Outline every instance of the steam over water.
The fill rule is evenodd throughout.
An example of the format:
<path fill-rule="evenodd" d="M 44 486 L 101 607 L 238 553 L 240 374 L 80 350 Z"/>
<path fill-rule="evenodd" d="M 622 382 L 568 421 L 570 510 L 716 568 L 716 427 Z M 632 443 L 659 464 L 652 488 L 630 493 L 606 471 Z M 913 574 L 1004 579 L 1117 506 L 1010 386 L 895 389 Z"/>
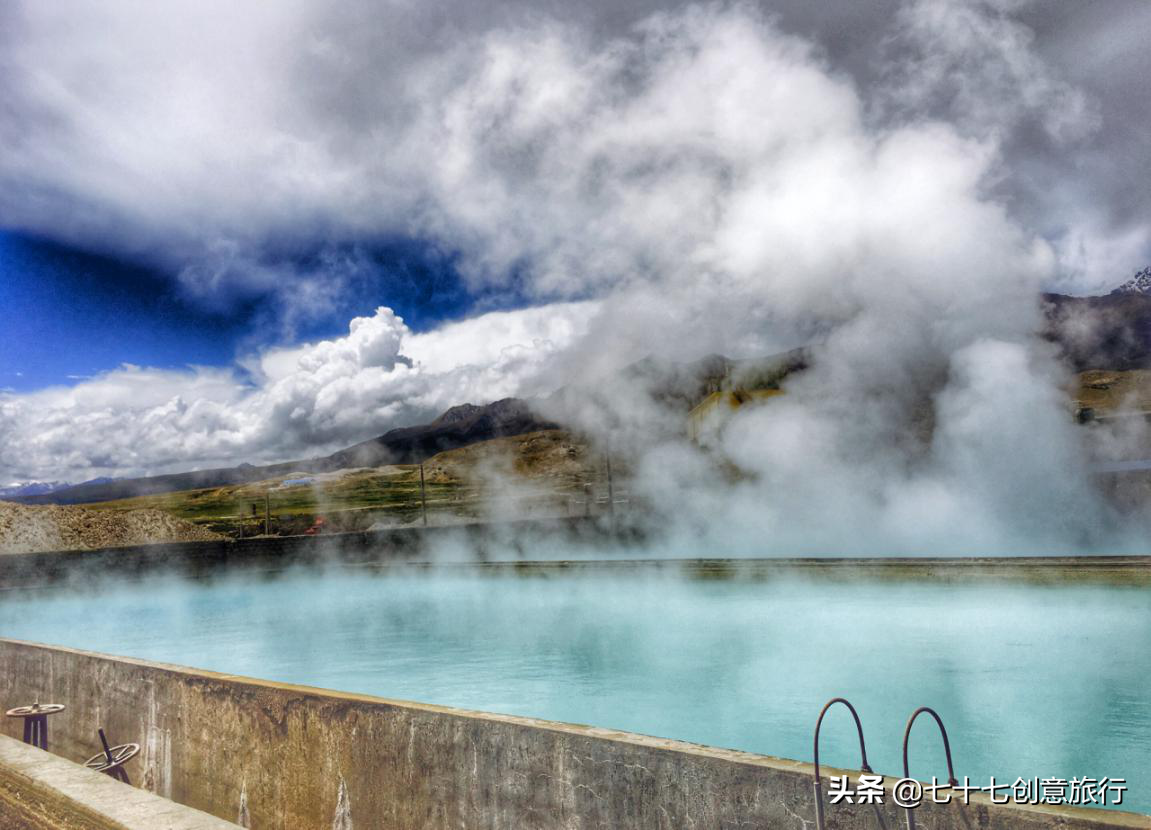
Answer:
<path fill-rule="evenodd" d="M 1130 786 L 1123 808 L 1151 813 L 1151 705 L 1147 684 L 1151 636 L 1151 593 L 1145 589 L 1078 585 L 965 585 L 907 582 L 694 581 L 671 576 L 466 574 L 443 570 L 427 574 L 292 574 L 274 578 L 194 584 L 168 582 L 111 587 L 97 596 L 64 590 L 5 596 L 0 604 L 0 635 L 340 690 L 602 726 L 810 761 L 812 724 L 824 701 L 839 694 L 853 700 L 862 716 L 873 767 L 899 778 L 900 741 L 907 716 L 920 704 L 936 707 L 949 729 L 957 773 L 979 783 L 1037 777 L 1123 777 Z M 858 756 L 847 713 L 835 712 L 825 722 L 823 756 L 831 765 L 858 767 Z M 938 738 L 925 722 L 913 734 L 912 773 L 922 778 L 946 773 Z"/>

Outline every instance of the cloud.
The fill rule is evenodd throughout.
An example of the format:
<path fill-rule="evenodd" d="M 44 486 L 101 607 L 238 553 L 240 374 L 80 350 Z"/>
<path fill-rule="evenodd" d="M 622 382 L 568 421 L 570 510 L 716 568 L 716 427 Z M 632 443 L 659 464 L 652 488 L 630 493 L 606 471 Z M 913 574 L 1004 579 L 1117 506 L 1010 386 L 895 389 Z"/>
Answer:
<path fill-rule="evenodd" d="M 195 367 L 184 370 L 159 370 L 127 365 L 72 386 L 22 394 L 0 392 L 0 480 L 27 480 L 51 471 L 58 479 L 79 480 L 101 475 L 132 475 L 311 456 L 380 434 L 390 428 L 428 419 L 463 401 L 485 402 L 507 396 L 550 390 L 543 373 L 551 356 L 577 337 L 595 305 L 584 303 L 488 314 L 429 333 L 413 334 L 389 308 L 379 308 L 373 316 L 353 319 L 346 336 L 290 349 L 271 351 L 244 361 L 247 369 Z"/>
<path fill-rule="evenodd" d="M 1007 133 L 1029 120 L 1040 126 L 1055 142 L 1067 142 L 1083 138 L 1099 128 L 1099 115 L 1083 91 L 1061 79 L 1034 50 L 1035 32 L 1010 15 L 1029 5 L 1028 0 L 918 0 L 901 6 L 890 45 L 895 55 L 889 70 L 891 86 L 884 89 L 885 105 L 899 113 L 941 115 L 960 129 L 979 136 Z"/>
<path fill-rule="evenodd" d="M 466 240 L 479 280 L 528 264 L 537 291 L 605 294 L 603 309 L 571 352 L 589 359 L 642 352 L 683 356 L 690 348 L 754 354 L 777 344 L 815 340 L 813 368 L 788 386 L 788 396 L 736 421 L 721 451 L 743 479 L 729 487 L 689 448 L 676 444 L 639 447 L 639 485 L 665 523 L 699 548 L 727 550 L 744 533 L 748 550 L 788 552 L 1032 552 L 1077 549 L 1111 537 L 1111 517 L 1087 476 L 1088 447 L 1072 425 L 1060 388 L 1065 378 L 1034 334 L 1039 325 L 1038 292 L 1058 272 L 1057 249 L 1018 221 L 996 193 L 1017 102 L 1034 107 L 1067 89 L 1046 86 L 1038 66 L 1025 61 L 1012 83 L 985 88 L 978 113 L 969 101 L 950 117 L 910 110 L 894 121 L 875 123 L 859 90 L 803 41 L 787 36 L 748 8 L 696 8 L 679 15 L 654 18 L 628 41 L 592 46 L 561 26 L 461 45 L 463 70 L 442 68 L 429 79 L 438 105 L 428 123 L 414 126 L 420 147 L 438 147 L 443 163 L 429 173 L 445 195 L 432 201 L 426 221 L 435 234 Z M 631 447 L 653 419 L 651 403 L 624 384 L 568 415 L 620 431 L 615 443 Z M 1028 44 L 1009 26 L 956 45 L 956 59 L 982 56 L 989 36 L 1005 61 Z M 1065 137 L 1073 119 L 1048 126 Z"/>
<path fill-rule="evenodd" d="M 541 295 L 610 295 L 595 338 L 611 354 L 641 341 L 659 353 L 682 351 L 684 342 L 717 350 L 751 350 L 852 321 L 865 309 L 906 321 L 902 334 L 913 337 L 921 320 L 940 354 L 976 333 L 1025 333 L 1034 321 L 1034 294 L 1055 268 L 1052 249 L 1012 221 L 1001 203 L 987 197 L 986 184 L 999 174 L 997 145 L 933 120 L 875 129 L 867 124 L 859 91 L 832 71 L 808 43 L 785 35 L 748 8 L 696 7 L 680 15 L 655 17 L 631 39 L 594 46 L 562 27 L 506 34 L 460 45 L 459 63 L 440 64 L 427 80 L 437 105 L 412 128 L 416 147 L 438 150 L 426 176 L 441 193 L 424 212 L 425 225 L 444 239 L 465 240 L 476 276 L 505 274 L 519 265 Z"/>
<path fill-rule="evenodd" d="M 1012 163 L 999 183 L 1033 228 L 1056 242 L 1068 235 L 1064 191 L 1071 190 L 1095 237 L 1115 236 L 1137 221 L 1147 255 L 1147 221 L 1115 217 L 1107 189 L 1129 187 L 1128 177 L 1096 166 L 1081 176 L 1072 160 L 1101 117 L 1121 119 L 1104 80 L 1092 75 L 1094 98 L 1065 80 L 1024 20 L 1033 4 L 982 0 L 916 0 L 872 4 L 872 14 L 860 17 L 861 2 L 688 5 L 678 2 L 589 3 L 545 14 L 527 0 L 480 4 L 441 0 L 420 4 L 289 0 L 274 7 L 176 0 L 153 8 L 122 0 L 93 4 L 68 1 L 9 5 L 1 30 L 0 223 L 155 263 L 172 273 L 187 293 L 212 306 L 255 296 L 273 296 L 287 320 L 317 314 L 355 277 L 355 263 L 334 252 L 391 235 L 422 235 L 461 252 L 472 279 L 503 286 L 526 263 L 526 289 L 541 297 L 573 296 L 697 255 L 748 160 L 786 153 L 774 142 L 821 134 L 824 119 L 858 119 L 857 109 L 913 124 L 928 116 L 946 121 L 966 137 L 1000 140 Z M 1104 269 L 1094 246 L 1077 246 L 1060 279 L 1094 287 Z M 1027 137 L 1036 126 L 1068 147 L 1061 150 Z M 591 252 L 568 245 L 576 231 L 601 243 Z M 299 266 L 301 251 L 321 251 L 319 268 Z M 1111 123 L 1092 140 L 1105 146 L 1123 125 Z M 790 29 L 811 31 L 813 40 L 783 34 Z M 883 42 L 889 49 L 873 55 L 865 46 Z M 1050 194 L 1051 173 L 1063 183 Z"/>
<path fill-rule="evenodd" d="M 345 337 L 250 358 L 244 368 L 168 373 L 126 367 L 68 390 L 0 397 L 1 465 L 18 477 L 68 477 L 83 469 L 137 471 L 316 452 L 433 415 L 449 405 L 602 380 L 607 371 L 650 353 L 683 360 L 712 350 L 743 357 L 811 343 L 814 363 L 777 402 L 737 419 L 720 450 L 739 478 L 726 483 L 693 448 L 641 436 L 654 414 L 641 389 L 603 387 L 594 407 L 567 413 L 580 422 L 622 430 L 658 516 L 698 545 L 770 538 L 778 551 L 1021 550 L 1054 541 L 1104 539 L 1109 516 L 1086 479 L 1086 448 L 1062 405 L 1060 371 L 1036 337 L 1039 289 L 1070 276 L 1065 239 L 1014 203 L 1013 177 L 1024 134 L 1040 126 L 1043 148 L 1068 148 L 1097 123 L 1089 103 L 1036 56 L 1034 39 L 1016 18 L 1026 7 L 959 0 L 917 0 L 900 5 L 884 70 L 868 84 L 841 68 L 819 43 L 790 33 L 754 4 L 693 5 L 648 14 L 622 31 L 503 6 L 494 25 L 461 6 L 459 27 L 435 24 L 419 46 L 383 50 L 391 21 L 403 32 L 436 15 L 401 4 L 372 15 L 367 6 L 296 2 L 281 10 L 229 12 L 186 39 L 193 7 L 141 11 L 117 2 L 77 11 L 76 42 L 56 42 L 59 10 L 23 9 L 3 100 L 13 112 L 0 179 L 17 198 L 2 203 L 8 222 L 155 252 L 173 265 L 189 291 L 217 298 L 274 291 L 312 301 L 346 280 L 355 267 L 285 263 L 281 250 L 402 231 L 454 252 L 471 284 L 530 298 L 535 309 L 486 315 L 416 336 L 387 309 L 353 321 Z M 1082 228 L 1097 219 L 1096 240 L 1114 229 L 1099 211 L 1085 208 Z"/>

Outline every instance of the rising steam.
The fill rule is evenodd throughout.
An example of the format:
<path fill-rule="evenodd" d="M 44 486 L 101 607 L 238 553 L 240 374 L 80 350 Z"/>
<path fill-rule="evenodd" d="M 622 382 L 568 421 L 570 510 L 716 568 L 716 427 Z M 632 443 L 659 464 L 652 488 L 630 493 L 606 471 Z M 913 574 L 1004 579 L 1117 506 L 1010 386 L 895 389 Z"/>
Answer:
<path fill-rule="evenodd" d="M 863 89 L 811 41 L 786 33 L 752 4 L 699 5 L 650 15 L 628 32 L 600 38 L 578 23 L 512 15 L 498 27 L 464 31 L 406 62 L 379 90 L 355 86 L 364 107 L 326 107 L 313 86 L 279 74 L 277 59 L 299 48 L 312 77 L 330 77 L 344 57 L 337 42 L 314 33 L 315 6 L 297 2 L 277 22 L 244 20 L 269 35 L 267 49 L 192 77 L 177 122 L 151 80 L 105 55 L 108 84 L 85 117 L 60 89 L 27 84 L 12 93 L 22 129 L 1 174 L 37 197 L 5 206 L 17 225 L 40 228 L 63 193 L 89 210 L 71 232 L 86 242 L 117 226 L 123 248 L 156 250 L 193 292 L 244 294 L 281 280 L 300 297 L 342 274 L 278 269 L 268 260 L 269 241 L 303 226 L 322 238 L 406 232 L 459 252 L 465 275 L 475 286 L 508 286 L 534 305 L 414 336 L 387 308 L 354 322 L 343 339 L 264 354 L 240 370 L 160 373 L 128 368 L 66 390 L 0 398 L 1 463 L 9 475 L 74 476 L 78 470 L 143 471 L 231 458 L 269 459 L 354 441 L 461 401 L 599 385 L 595 406 L 554 398 L 555 415 L 586 429 L 630 459 L 637 490 L 684 547 L 823 553 L 1046 552 L 1123 544 L 1086 471 L 1086 449 L 1066 410 L 1062 371 L 1037 339 L 1039 291 L 1064 273 L 1059 251 L 1004 203 L 1004 149 L 1023 119 L 1054 143 L 1076 142 L 1098 126 L 1098 112 L 1035 55 L 1027 32 L 988 2 L 927 0 L 906 4 L 894 24 L 892 61 L 877 85 Z M 811 367 L 788 382 L 784 397 L 736 417 L 712 458 L 651 426 L 676 420 L 634 385 L 603 378 L 648 354 L 683 360 L 714 351 L 743 358 L 802 346 L 811 347 Z M 112 3 L 91 25 L 118 27 L 132 43 L 157 22 L 128 18 Z M 230 71 L 257 78 L 221 105 L 211 92 Z M 959 77 L 972 62 L 1011 69 L 993 85 Z M 82 65 L 40 55 L 56 80 L 72 81 Z M 66 120 L 47 139 L 31 114 L 36 106 Z M 956 105 L 948 112 L 924 104 L 945 93 Z M 237 130 L 249 136 L 241 152 L 228 143 Z M 24 23 L 33 36 L 45 21 L 30 13 Z M 205 174 L 220 165 L 237 172 L 232 178 Z M 123 389 L 148 389 L 129 403 Z"/>

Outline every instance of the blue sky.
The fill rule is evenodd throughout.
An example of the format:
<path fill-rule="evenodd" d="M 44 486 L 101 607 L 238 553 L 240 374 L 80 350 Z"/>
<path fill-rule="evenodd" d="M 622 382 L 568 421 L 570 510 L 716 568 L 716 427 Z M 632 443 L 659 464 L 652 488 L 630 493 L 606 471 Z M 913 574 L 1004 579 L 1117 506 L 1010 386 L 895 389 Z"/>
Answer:
<path fill-rule="evenodd" d="M 363 279 L 353 282 L 343 298 L 316 319 L 305 321 L 287 333 L 277 322 L 271 297 L 255 296 L 209 306 L 188 296 L 171 273 L 13 232 L 0 232 L 0 307 L 4 308 L 5 324 L 0 331 L 0 388 L 28 391 L 52 385 L 67 385 L 126 363 L 157 368 L 179 368 L 190 364 L 214 366 L 230 365 L 241 353 L 290 340 L 313 340 L 343 334 L 351 317 L 371 314 L 380 304 L 393 308 L 415 332 L 467 314 L 470 309 L 495 307 L 494 297 L 469 291 L 450 259 L 416 242 L 397 240 L 376 245 L 367 258 L 372 266 Z"/>
<path fill-rule="evenodd" d="M 5 310 L 5 324 L 0 335 L 0 385 L 21 391 L 70 382 L 126 363 L 170 367 L 191 363 L 219 364 L 232 360 L 236 344 L 244 335 L 249 309 L 228 315 L 206 313 L 173 293 L 171 281 L 153 271 L 10 233 L 0 235 L 0 302 Z"/>

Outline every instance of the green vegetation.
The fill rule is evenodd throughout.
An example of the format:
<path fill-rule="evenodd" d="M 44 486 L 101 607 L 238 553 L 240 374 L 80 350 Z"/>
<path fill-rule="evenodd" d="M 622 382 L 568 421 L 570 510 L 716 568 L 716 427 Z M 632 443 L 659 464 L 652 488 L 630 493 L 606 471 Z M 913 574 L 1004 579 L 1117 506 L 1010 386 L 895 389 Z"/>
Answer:
<path fill-rule="evenodd" d="M 317 517 L 324 517 L 326 530 L 363 530 L 375 523 L 404 524 L 418 520 L 422 511 L 418 464 L 349 471 L 313 477 L 303 473 L 242 485 L 159 494 L 88 505 L 94 509 L 123 510 L 144 507 L 153 507 L 231 535 L 252 535 L 263 532 L 266 505 L 270 518 L 269 532 L 277 534 L 301 533 L 312 527 Z M 429 511 L 457 513 L 466 518 L 468 504 L 475 496 L 460 482 L 429 482 L 426 491 Z M 311 479 L 308 483 L 283 486 L 282 481 L 294 479 Z"/>
<path fill-rule="evenodd" d="M 265 533 L 265 504 L 268 512 L 268 534 L 293 536 L 316 528 L 326 532 L 361 531 L 373 526 L 399 526 L 422 521 L 420 465 L 392 465 L 383 467 L 352 469 L 316 475 L 300 472 L 246 484 L 157 494 L 85 505 L 100 510 L 159 509 L 228 535 L 247 537 Z M 427 510 L 431 525 L 473 520 L 486 515 L 562 515 L 584 511 L 585 484 L 595 485 L 593 496 L 603 496 L 601 458 L 588 455 L 586 446 L 562 430 L 548 430 L 488 441 L 439 454 L 424 463 Z M 284 485 L 296 478 L 307 483 Z"/>

